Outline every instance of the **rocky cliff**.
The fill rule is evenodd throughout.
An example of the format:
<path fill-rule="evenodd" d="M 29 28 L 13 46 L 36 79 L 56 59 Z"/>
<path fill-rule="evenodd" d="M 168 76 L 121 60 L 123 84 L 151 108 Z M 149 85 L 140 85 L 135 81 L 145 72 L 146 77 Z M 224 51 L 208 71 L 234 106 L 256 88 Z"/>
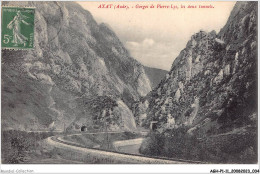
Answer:
<path fill-rule="evenodd" d="M 133 117 L 128 107 L 132 101 L 139 99 L 140 96 L 145 96 L 151 89 L 150 83 L 141 64 L 131 57 L 125 48 L 112 30 L 105 24 L 97 24 L 90 13 L 74 2 L 3 2 L 3 5 L 20 6 L 31 6 L 36 7 L 35 20 L 35 48 L 32 50 L 2 50 L 2 128 L 9 128 L 25 130 L 53 129 L 62 130 L 65 128 L 75 129 L 83 125 L 89 125 L 93 127 L 102 127 L 100 122 L 106 116 L 111 117 L 109 126 L 118 128 L 122 127 L 122 123 L 112 123 L 112 118 L 116 115 L 123 119 L 133 120 Z M 135 128 L 135 123 L 131 122 L 126 125 L 127 129 Z M 89 110 L 95 111 L 98 106 L 104 106 L 101 110 L 94 113 L 89 112 Z M 108 100 L 113 101 L 111 105 L 109 104 L 105 106 L 103 102 Z M 96 101 L 96 106 L 89 105 L 88 101 Z"/>
<path fill-rule="evenodd" d="M 187 44 L 185 49 L 183 49 L 173 63 L 170 71 L 158 86 L 145 98 L 135 107 L 143 126 L 148 127 L 151 121 L 158 121 L 157 125 L 159 134 L 165 137 L 173 135 L 177 138 L 176 132 L 182 128 L 186 131 L 181 135 L 195 136 L 205 143 L 204 150 L 211 147 L 210 152 L 216 156 L 220 155 L 219 159 L 211 158 L 216 161 L 229 162 L 249 162 L 245 158 L 256 153 L 257 145 L 257 138 L 256 134 L 257 130 L 257 2 L 237 2 L 226 24 L 218 34 L 213 31 L 209 33 L 201 31 L 193 35 Z M 174 143 L 166 140 L 159 154 L 173 155 L 169 150 L 167 143 Z M 186 156 L 182 158 L 192 158 L 191 152 Z M 146 148 L 143 144 L 142 150 L 144 153 Z M 149 141 L 156 144 L 152 137 Z M 251 137 L 249 141 L 246 137 Z M 210 154 L 208 159 L 211 159 Z"/>

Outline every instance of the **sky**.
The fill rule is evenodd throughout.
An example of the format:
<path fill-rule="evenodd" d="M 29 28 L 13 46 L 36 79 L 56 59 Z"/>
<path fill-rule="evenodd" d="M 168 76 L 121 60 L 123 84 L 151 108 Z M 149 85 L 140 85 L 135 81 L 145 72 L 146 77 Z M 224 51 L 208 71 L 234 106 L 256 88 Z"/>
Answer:
<path fill-rule="evenodd" d="M 99 23 L 107 23 L 117 35 L 126 48 L 128 49 L 132 57 L 136 59 L 144 65 L 147 66 L 166 70 L 170 70 L 172 64 L 174 60 L 185 47 L 192 35 L 202 30 L 209 32 L 213 30 L 218 32 L 225 24 L 235 3 L 234 1 L 230 1 L 224 2 L 220 1 L 216 2 L 190 2 L 187 1 L 183 2 L 157 2 L 153 1 L 149 2 L 107 2 L 91 2 L 83 1 L 78 2 L 83 8 L 91 12 L 95 20 Z M 199 5 L 211 5 L 215 8 L 199 8 Z M 97 8 L 102 4 L 107 5 L 112 4 L 110 8 Z M 117 5 L 130 7 L 128 9 L 124 8 L 113 8 L 118 6 Z M 196 6 L 196 8 L 187 8 L 190 6 Z M 176 5 L 179 9 L 173 8 Z M 152 4 L 155 8 L 150 8 Z M 185 6 L 185 8 L 180 8 L 181 6 Z"/>

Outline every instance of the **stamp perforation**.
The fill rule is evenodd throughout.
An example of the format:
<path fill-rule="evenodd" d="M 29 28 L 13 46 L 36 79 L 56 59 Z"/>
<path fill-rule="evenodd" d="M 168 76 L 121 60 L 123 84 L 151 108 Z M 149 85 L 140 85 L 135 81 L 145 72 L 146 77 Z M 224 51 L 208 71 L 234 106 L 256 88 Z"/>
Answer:
<path fill-rule="evenodd" d="M 18 6 L 6 5 L 1 5 L 1 9 L 3 7 L 5 7 L 18 8 L 16 7 L 21 8 L 32 8 L 36 9 L 36 7 L 34 6 L 28 6 L 24 5 L 26 6 L 22 6 L 16 5 Z"/>

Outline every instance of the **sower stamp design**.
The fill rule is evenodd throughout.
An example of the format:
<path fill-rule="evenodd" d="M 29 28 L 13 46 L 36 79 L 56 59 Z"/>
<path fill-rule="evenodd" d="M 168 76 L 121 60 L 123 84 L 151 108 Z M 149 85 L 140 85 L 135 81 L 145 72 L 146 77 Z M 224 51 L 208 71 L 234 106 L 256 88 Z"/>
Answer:
<path fill-rule="evenodd" d="M 21 49 L 30 49 L 34 47 L 34 19 L 35 9 L 33 8 L 10 7 L 9 7 L 2 7 L 2 48 Z"/>

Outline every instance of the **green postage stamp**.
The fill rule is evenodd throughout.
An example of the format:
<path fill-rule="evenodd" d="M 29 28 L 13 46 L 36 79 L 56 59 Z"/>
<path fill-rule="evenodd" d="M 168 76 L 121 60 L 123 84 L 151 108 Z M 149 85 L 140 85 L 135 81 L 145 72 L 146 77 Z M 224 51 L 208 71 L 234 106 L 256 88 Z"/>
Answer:
<path fill-rule="evenodd" d="M 19 49 L 30 49 L 34 47 L 34 20 L 35 8 L 12 7 L 2 7 L 2 38 L 1 40 L 2 48 Z"/>

